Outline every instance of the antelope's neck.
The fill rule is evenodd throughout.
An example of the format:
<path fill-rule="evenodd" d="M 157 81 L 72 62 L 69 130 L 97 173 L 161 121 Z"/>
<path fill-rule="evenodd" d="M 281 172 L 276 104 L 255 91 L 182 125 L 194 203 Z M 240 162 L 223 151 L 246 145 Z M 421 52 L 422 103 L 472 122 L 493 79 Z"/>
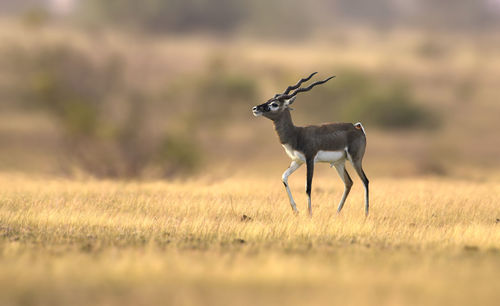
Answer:
<path fill-rule="evenodd" d="M 288 144 L 294 147 L 296 140 L 296 128 L 292 121 L 291 115 L 289 110 L 285 110 L 280 117 L 273 121 L 274 123 L 275 129 L 278 135 L 281 144 Z"/>

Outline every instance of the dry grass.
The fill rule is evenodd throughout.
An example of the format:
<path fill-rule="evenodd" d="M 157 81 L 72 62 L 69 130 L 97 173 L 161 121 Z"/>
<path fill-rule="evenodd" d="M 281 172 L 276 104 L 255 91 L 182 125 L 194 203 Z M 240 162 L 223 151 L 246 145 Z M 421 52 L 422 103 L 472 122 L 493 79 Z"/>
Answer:
<path fill-rule="evenodd" d="M 372 178 L 372 212 L 368 219 L 363 218 L 362 189 L 357 181 L 341 216 L 334 212 L 342 190 L 339 180 L 320 175 L 314 181 L 312 219 L 305 215 L 305 198 L 298 176 L 291 179 L 292 190 L 303 213 L 298 216 L 293 215 L 288 205 L 285 192 L 279 180 L 260 177 L 216 180 L 207 177 L 185 182 L 148 182 L 74 181 L 34 178 L 3 174 L 0 178 L 0 303 L 4 305 L 89 305 L 206 304 L 210 305 L 301 304 L 327 304 L 444 305 L 496 305 L 500 297 L 498 279 L 500 270 L 499 183 L 416 178 L 403 180 Z M 242 221 L 243 214 L 252 219 Z"/>

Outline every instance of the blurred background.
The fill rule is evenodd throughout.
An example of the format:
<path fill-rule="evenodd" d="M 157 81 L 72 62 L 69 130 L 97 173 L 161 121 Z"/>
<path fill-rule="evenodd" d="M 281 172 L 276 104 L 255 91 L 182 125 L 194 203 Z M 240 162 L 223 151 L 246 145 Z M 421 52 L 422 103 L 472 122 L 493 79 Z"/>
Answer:
<path fill-rule="evenodd" d="M 298 96 L 292 116 L 297 125 L 362 121 L 369 136 L 364 168 L 373 176 L 396 176 L 431 175 L 483 179 L 499 171 L 500 141 L 500 0 L 310 0 L 196 0 L 1 0 L 0 5 L 0 171 L 54 176 L 138 179 L 175 178 L 195 175 L 224 176 L 230 173 L 258 174 L 276 172 L 277 180 L 289 163 L 269 120 L 252 116 L 251 107 L 261 103 L 314 70 L 320 79 L 333 74 L 338 78 Z"/>

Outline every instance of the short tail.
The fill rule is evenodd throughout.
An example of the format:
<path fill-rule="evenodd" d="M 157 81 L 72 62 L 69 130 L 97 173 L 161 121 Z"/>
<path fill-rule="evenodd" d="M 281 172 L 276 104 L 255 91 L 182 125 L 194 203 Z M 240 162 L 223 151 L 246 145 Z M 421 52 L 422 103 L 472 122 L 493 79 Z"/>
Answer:
<path fill-rule="evenodd" d="M 366 134 L 365 130 L 363 126 L 360 122 L 358 122 L 354 124 L 354 126 L 357 130 L 358 129 L 362 130 L 363 134 L 366 136 Z"/>

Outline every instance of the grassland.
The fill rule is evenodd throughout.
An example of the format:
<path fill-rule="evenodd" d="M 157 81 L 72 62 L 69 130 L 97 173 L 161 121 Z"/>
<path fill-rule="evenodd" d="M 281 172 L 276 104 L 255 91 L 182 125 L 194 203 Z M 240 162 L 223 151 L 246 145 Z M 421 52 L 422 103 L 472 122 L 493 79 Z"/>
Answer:
<path fill-rule="evenodd" d="M 498 181 L 474 182 L 451 179 L 426 178 L 390 179 L 372 177 L 372 211 L 368 219 L 363 217 L 361 184 L 357 181 L 341 215 L 335 214 L 335 206 L 342 193 L 341 183 L 334 175 L 328 176 L 320 174 L 313 183 L 313 218 L 307 217 L 301 177 L 290 178 L 291 185 L 302 213 L 297 216 L 292 215 L 280 179 L 261 177 L 235 177 L 224 179 L 209 177 L 173 182 L 126 182 L 50 179 L 4 174 L 0 178 L 0 305 L 94 305 L 201 304 L 212 305 L 300 304 L 455 305 L 497 305 L 500 295 L 498 276 L 500 272 L 500 185 Z"/>

